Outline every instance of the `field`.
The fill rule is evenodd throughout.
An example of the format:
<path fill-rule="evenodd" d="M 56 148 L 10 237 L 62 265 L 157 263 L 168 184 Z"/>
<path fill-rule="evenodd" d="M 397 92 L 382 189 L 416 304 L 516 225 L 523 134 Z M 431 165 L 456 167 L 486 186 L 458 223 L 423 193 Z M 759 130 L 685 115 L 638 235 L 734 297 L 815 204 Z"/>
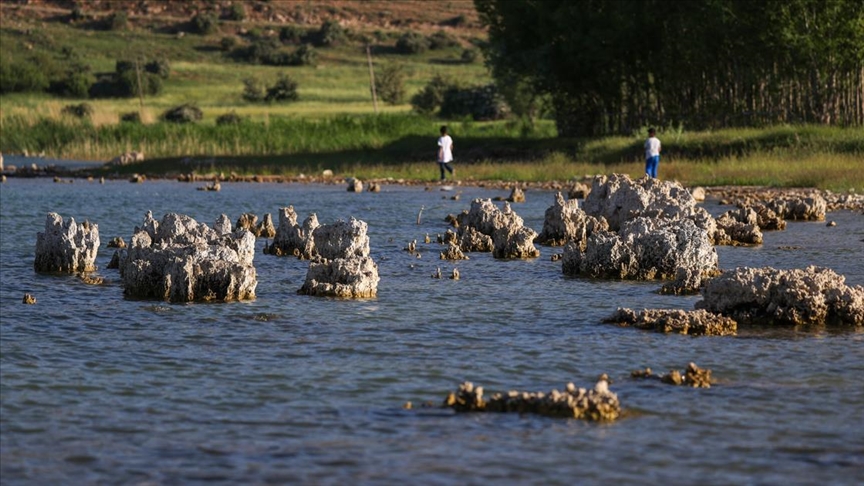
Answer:
<path fill-rule="evenodd" d="M 414 114 L 408 100 L 437 74 L 470 86 L 493 81 L 481 59 L 467 63 L 460 58 L 465 49 L 475 49 L 484 37 L 469 2 L 437 2 L 447 9 L 422 9 L 417 2 L 332 2 L 278 2 L 275 7 L 286 9 L 267 18 L 253 9 L 245 22 L 221 21 L 218 32 L 202 35 L 184 32 L 191 7 L 146 14 L 131 14 L 126 29 L 102 30 L 64 20 L 69 13 L 52 2 L 35 2 L 31 7 L 3 4 L 0 38 L 5 53 L 0 63 L 44 61 L 61 65 L 66 58 L 82 59 L 95 74 L 112 72 L 118 59 L 167 59 L 171 70 L 160 95 L 109 99 L 61 98 L 43 93 L 7 93 L 0 96 L 0 152 L 40 154 L 54 158 L 105 161 L 127 151 L 144 151 L 148 161 L 120 170 L 158 174 L 192 171 L 293 175 L 330 169 L 343 176 L 431 179 L 438 174 L 433 160 L 438 125 L 449 124 L 454 138 L 460 180 L 563 180 L 598 173 L 620 172 L 642 175 L 641 146 L 646 126 L 627 136 L 580 139 L 557 138 L 553 120 L 541 118 L 532 124 L 516 119 L 480 123 L 467 118 L 445 119 Z M 689 184 L 726 185 L 812 186 L 840 191 L 864 189 L 864 139 L 859 128 L 833 128 L 809 125 L 693 132 L 684 127 L 661 127 L 659 135 L 665 148 L 659 176 Z M 315 66 L 268 66 L 235 62 L 220 47 L 223 38 L 230 37 L 243 44 L 254 29 L 259 36 L 275 35 L 284 24 L 314 30 L 327 18 L 338 18 L 349 28 L 349 40 L 337 46 L 317 48 L 318 60 Z M 404 102 L 392 106 L 379 100 L 376 114 L 371 97 L 365 44 L 369 44 L 376 73 L 388 65 L 400 64 L 406 74 Z M 288 103 L 252 103 L 242 99 L 243 80 L 254 76 L 267 84 L 284 72 L 297 81 L 299 101 Z M 397 54 L 394 41 L 408 29 L 430 34 L 441 29 L 458 40 L 458 45 L 411 55 Z M 158 120 L 166 109 L 189 102 L 202 109 L 203 119 L 195 124 L 176 125 Z M 94 112 L 85 121 L 63 114 L 63 107 L 87 102 Z M 214 123 L 219 116 L 233 112 L 245 119 L 241 124 L 221 126 Z M 119 122 L 121 115 L 137 111 L 142 123 Z M 97 20 L 111 13 L 94 8 L 89 17 Z M 267 20 L 278 14 L 282 20 L 275 24 Z M 452 18 L 462 18 L 458 26 L 450 26 Z M 375 14 L 388 4 L 390 13 Z"/>

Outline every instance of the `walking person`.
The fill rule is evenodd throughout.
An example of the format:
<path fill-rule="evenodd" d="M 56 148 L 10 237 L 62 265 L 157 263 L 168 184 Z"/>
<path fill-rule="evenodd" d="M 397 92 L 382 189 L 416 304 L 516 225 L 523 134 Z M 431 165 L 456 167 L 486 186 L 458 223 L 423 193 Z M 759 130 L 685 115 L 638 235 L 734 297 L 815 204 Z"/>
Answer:
<path fill-rule="evenodd" d="M 441 126 L 440 131 L 440 136 L 437 143 L 438 145 L 438 154 L 437 159 L 440 170 L 440 181 L 444 181 L 446 179 L 445 174 L 445 170 L 451 174 L 451 179 L 455 178 L 455 172 L 451 164 L 453 160 L 453 141 L 447 132 L 447 126 Z"/>
<path fill-rule="evenodd" d="M 645 142 L 644 146 L 645 150 L 645 157 L 646 161 L 645 166 L 645 171 L 647 176 L 653 178 L 657 178 L 657 171 L 660 159 L 661 146 L 661 142 L 656 136 L 656 130 L 653 128 L 649 128 L 649 137 Z"/>

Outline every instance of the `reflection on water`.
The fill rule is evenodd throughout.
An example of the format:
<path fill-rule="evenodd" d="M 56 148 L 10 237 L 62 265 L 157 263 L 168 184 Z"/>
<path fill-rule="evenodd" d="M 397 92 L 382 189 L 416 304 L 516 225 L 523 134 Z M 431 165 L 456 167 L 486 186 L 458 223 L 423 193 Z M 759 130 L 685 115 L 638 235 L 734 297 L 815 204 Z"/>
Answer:
<path fill-rule="evenodd" d="M 461 187 L 460 201 L 450 200 L 452 193 L 386 185 L 380 194 L 348 193 L 340 186 L 284 184 L 223 184 L 221 192 L 196 191 L 195 185 L 170 182 L 53 184 L 49 181 L 12 179 L 0 187 L 0 464 L 3 482 L 38 484 L 116 483 L 407 482 L 574 482 L 703 483 L 812 483 L 855 484 L 864 481 L 864 333 L 847 331 L 751 329 L 732 339 L 658 335 L 598 323 L 618 306 L 691 308 L 698 298 L 656 295 L 659 284 L 565 278 L 550 256 L 561 249 L 541 248 L 542 257 L 532 261 L 496 261 L 486 254 L 470 254 L 470 260 L 454 263 L 438 260 L 439 245 L 421 242 L 447 230 L 444 216 L 468 208 L 471 198 L 507 195 L 500 191 Z M 243 213 L 270 214 L 291 203 L 301 217 L 315 211 L 323 224 L 353 216 L 368 222 L 372 252 L 382 278 L 375 301 L 348 301 L 297 296 L 309 262 L 263 255 L 261 240 L 255 259 L 259 280 L 255 302 L 179 305 L 124 299 L 116 271 L 105 269 L 112 253 L 103 247 L 113 236 L 129 237 L 148 209 L 159 219 L 165 212 L 180 212 L 211 224 L 224 212 L 233 222 Z M 472 380 L 490 391 L 559 389 L 568 381 L 587 386 L 605 371 L 628 414 L 613 425 L 513 415 L 455 415 L 436 406 L 462 380 Z M 833 268 L 853 284 L 864 284 L 862 215 L 835 212 L 836 228 L 820 223 L 790 223 L 786 232 L 768 232 L 761 248 L 718 247 L 721 268 L 743 265 L 791 268 L 813 264 Z M 49 210 L 98 224 L 103 245 L 97 262 L 106 286 L 83 285 L 78 278 L 36 275 L 32 269 L 35 241 Z M 629 371 L 649 366 L 656 370 L 683 369 L 690 360 L 713 370 L 719 384 L 706 391 L 629 380 Z M 527 203 L 512 206 L 538 232 L 554 194 L 529 191 Z M 429 278 L 436 268 L 461 270 L 460 281 Z M 401 249 L 417 238 L 420 259 Z M 19 303 L 25 291 L 38 297 L 34 307 Z M 707 202 L 714 214 L 726 209 Z"/>

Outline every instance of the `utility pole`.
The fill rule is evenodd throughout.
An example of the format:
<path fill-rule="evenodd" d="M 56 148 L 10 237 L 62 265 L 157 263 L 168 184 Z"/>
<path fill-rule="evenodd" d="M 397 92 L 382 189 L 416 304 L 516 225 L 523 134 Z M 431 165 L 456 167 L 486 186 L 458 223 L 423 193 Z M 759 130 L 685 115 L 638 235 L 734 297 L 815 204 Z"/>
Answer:
<path fill-rule="evenodd" d="M 376 115 L 378 114 L 377 93 L 376 92 L 374 73 L 371 57 L 371 50 L 370 45 L 367 44 L 366 47 L 367 58 L 369 70 L 371 91 L 372 94 L 374 110 Z"/>
<path fill-rule="evenodd" d="M 140 57 L 136 56 L 135 61 L 135 66 L 137 79 L 137 83 L 138 93 L 139 99 L 140 111 L 143 112 L 144 106 L 143 93 L 141 73 L 140 64 Z"/>

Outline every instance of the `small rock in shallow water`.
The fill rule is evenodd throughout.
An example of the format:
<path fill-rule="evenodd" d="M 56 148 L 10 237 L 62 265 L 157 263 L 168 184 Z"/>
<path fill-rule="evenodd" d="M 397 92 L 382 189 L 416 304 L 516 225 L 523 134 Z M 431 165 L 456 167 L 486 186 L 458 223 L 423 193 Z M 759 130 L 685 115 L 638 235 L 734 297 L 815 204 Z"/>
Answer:
<path fill-rule="evenodd" d="M 22 303 L 26 304 L 31 305 L 36 303 L 36 298 L 32 294 L 26 293 L 23 298 Z"/>

